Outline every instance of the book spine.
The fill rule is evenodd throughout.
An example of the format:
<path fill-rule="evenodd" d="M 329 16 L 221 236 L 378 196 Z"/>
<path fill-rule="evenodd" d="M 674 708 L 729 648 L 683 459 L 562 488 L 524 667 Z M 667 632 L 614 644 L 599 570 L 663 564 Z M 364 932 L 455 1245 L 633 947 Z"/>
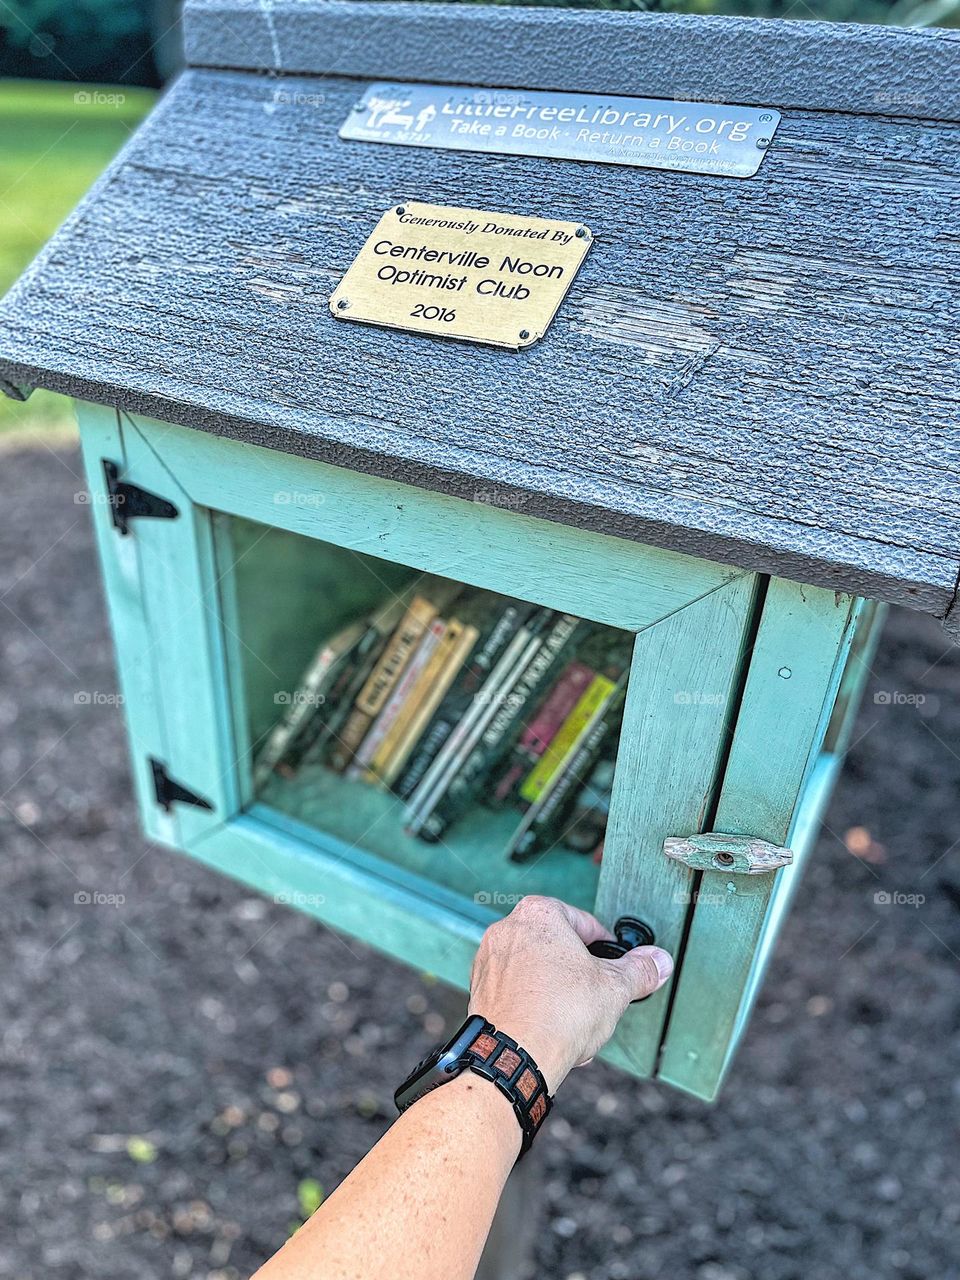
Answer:
<path fill-rule="evenodd" d="M 356 700 L 357 708 L 372 716 L 377 715 L 382 709 L 411 656 L 437 612 L 435 607 L 423 597 L 416 597 L 394 634 L 383 657 Z"/>
<path fill-rule="evenodd" d="M 405 814 L 405 829 L 410 834 L 418 834 L 449 782 L 454 772 L 496 708 L 496 699 L 507 681 L 514 679 L 519 665 L 531 646 L 538 642 L 526 628 L 521 628 L 482 688 L 475 695 L 465 713 L 454 725 L 410 801 Z"/>
<path fill-rule="evenodd" d="M 519 791 L 521 799 L 533 803 L 537 801 L 548 787 L 584 728 L 612 694 L 616 687 L 615 683 L 606 677 L 597 675 L 590 683 L 540 759 L 524 780 Z"/>
<path fill-rule="evenodd" d="M 415 687 L 425 668 L 431 659 L 446 629 L 446 624 L 441 620 L 434 620 L 416 647 L 393 691 L 362 742 L 348 771 L 348 776 L 357 777 L 365 775 L 370 764 Z"/>
<path fill-rule="evenodd" d="M 362 632 L 361 625 L 354 625 L 319 647 L 303 675 L 280 722 L 273 727 L 257 758 L 254 770 L 254 784 L 261 787 L 295 741 L 307 723 L 324 703 L 323 689 L 330 681 L 331 674 L 338 668 L 346 653 Z"/>
<path fill-rule="evenodd" d="M 596 673 L 582 662 L 571 662 L 563 671 L 531 722 L 524 730 L 517 745 L 517 750 L 533 763 L 541 756 Z"/>
<path fill-rule="evenodd" d="M 412 696 L 409 715 L 402 718 L 382 746 L 378 756 L 374 758 L 373 767 L 385 785 L 390 786 L 399 774 L 431 718 L 467 659 L 479 636 L 477 628 L 452 620 L 432 660 Z"/>
<path fill-rule="evenodd" d="M 377 662 L 388 639 L 404 615 L 409 604 L 410 593 L 409 589 L 374 611 L 366 621 L 364 632 L 338 674 L 323 709 L 323 714 L 314 716 L 284 761 L 291 773 L 296 771 L 309 753 L 321 760 L 331 740 L 338 736 L 349 715 L 354 702 Z"/>
<path fill-rule="evenodd" d="M 326 697 L 318 705 L 313 716 L 301 728 L 293 740 L 289 742 L 283 754 L 282 763 L 288 772 L 293 773 L 313 744 L 323 732 L 329 715 L 337 706 L 341 690 L 349 679 L 350 673 L 354 667 L 361 641 L 338 665 L 330 681 Z"/>
<path fill-rule="evenodd" d="M 533 609 L 511 603 L 505 607 L 478 646 L 471 661 L 466 664 L 439 705 L 411 757 L 410 761 L 398 778 L 394 789 L 402 800 L 411 800 L 429 769 L 485 680 L 512 641 L 521 624 Z"/>
<path fill-rule="evenodd" d="M 569 797 L 597 757 L 610 732 L 622 703 L 625 681 L 620 680 L 595 710 L 593 714 L 582 726 L 566 753 L 565 758 L 553 772 L 536 802 L 531 804 L 507 848 L 507 854 L 513 861 L 523 861 L 537 853 L 542 847 L 544 832 L 562 809 L 564 800 Z"/>
<path fill-rule="evenodd" d="M 344 772 L 349 766 L 357 749 L 373 722 L 373 716 L 354 705 L 340 731 L 336 742 L 330 750 L 329 764 L 336 772 Z"/>
<path fill-rule="evenodd" d="M 409 834 L 419 834 L 452 778 L 498 708 L 500 698 L 512 685 L 540 645 L 544 617 L 538 615 L 529 627 L 521 627 L 484 684 L 477 692 L 465 714 L 455 726 L 428 770 L 411 800 L 405 815 L 405 828 Z"/>
<path fill-rule="evenodd" d="M 385 647 L 384 651 L 360 693 L 336 743 L 330 754 L 330 764 L 336 771 L 344 771 L 374 720 L 385 704 L 418 643 L 435 616 L 436 608 L 425 598 L 418 596 L 413 601 Z"/>
<path fill-rule="evenodd" d="M 421 784 L 431 764 L 447 740 L 454 727 L 454 722 L 445 715 L 429 726 L 408 767 L 401 775 L 394 787 L 395 792 L 401 800 L 410 800 Z"/>
<path fill-rule="evenodd" d="M 320 674 L 332 659 L 332 652 L 329 646 L 322 646 L 297 689 L 281 720 L 271 729 L 263 746 L 257 756 L 254 771 L 254 784 L 257 789 L 264 784 L 281 758 L 307 716 L 311 686 L 322 678 Z"/>
<path fill-rule="evenodd" d="M 566 818 L 577 802 L 578 791 L 588 787 L 602 749 L 609 736 L 613 717 L 608 711 L 590 726 L 554 785 L 544 798 L 528 826 L 525 840 L 509 853 L 513 861 L 521 861 L 567 839 L 571 833 L 563 829 Z M 596 844 L 596 835 L 590 842 L 590 849 Z"/>
<path fill-rule="evenodd" d="M 460 767 L 448 786 L 441 805 L 435 813 L 430 825 L 431 834 L 436 839 L 464 809 L 502 758 L 512 739 L 522 729 L 521 718 L 525 708 L 535 701 L 580 626 L 580 620 L 572 615 L 561 615 L 556 620 L 511 687 L 505 691 L 500 703 L 473 750 Z"/>
<path fill-rule="evenodd" d="M 493 799 L 496 804 L 506 803 L 524 776 L 540 757 L 559 730 L 564 720 L 596 673 L 583 662 L 570 662 L 542 703 L 534 718 L 524 730 L 509 758 L 506 768 L 496 784 Z"/>
<path fill-rule="evenodd" d="M 322 716 L 315 719 L 298 741 L 294 750 L 287 756 L 287 763 L 293 771 L 310 755 L 321 760 L 331 741 L 338 738 L 360 691 L 380 657 L 387 637 L 372 628 L 366 635 L 355 659 L 342 674 L 342 679 L 335 684 Z"/>

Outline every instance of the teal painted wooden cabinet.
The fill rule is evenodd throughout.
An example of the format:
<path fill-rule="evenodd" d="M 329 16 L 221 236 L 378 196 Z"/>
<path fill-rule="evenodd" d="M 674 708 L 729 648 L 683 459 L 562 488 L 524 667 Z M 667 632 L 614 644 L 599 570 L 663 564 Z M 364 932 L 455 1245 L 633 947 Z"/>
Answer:
<path fill-rule="evenodd" d="M 642 916 L 678 960 L 671 985 L 628 1011 L 604 1056 L 624 1070 L 714 1098 L 736 1049 L 839 766 L 880 617 L 889 602 L 957 623 L 955 380 L 943 355 L 955 342 L 941 281 L 959 272 L 958 243 L 946 240 L 959 183 L 960 45 L 948 32 L 622 13 L 340 0 L 187 0 L 187 70 L 0 308 L 0 388 L 16 397 L 45 386 L 76 398 L 144 824 L 151 836 L 408 963 L 464 987 L 482 929 L 525 893 L 557 894 L 613 923 L 622 913 Z M 329 299 L 380 219 L 405 201 L 570 223 L 590 231 L 589 249 L 543 338 L 514 351 L 337 319 Z M 682 84 L 703 103 L 738 103 L 780 123 L 752 149 L 748 178 L 546 154 L 511 155 L 350 139 L 372 86 L 428 85 L 417 101 L 455 90 L 511 113 L 544 91 L 659 99 L 684 120 L 696 104 L 671 102 Z M 484 612 L 520 620 L 497 664 L 529 639 L 538 660 L 566 627 L 579 638 L 549 717 L 523 667 L 475 689 L 412 794 L 403 790 L 416 756 L 447 691 L 440 645 L 460 643 Z M 411 609 L 425 580 L 442 599 L 391 670 L 359 667 L 363 686 L 303 679 L 313 659 L 384 628 L 393 608 Z M 301 707 L 320 736 L 273 766 L 264 754 L 278 724 Z M 562 808 L 560 760 L 590 765 L 586 805 Z M 359 751 L 337 761 L 331 735 L 349 739 L 360 725 Z M 488 774 L 481 751 L 499 744 L 512 752 Z"/>
<path fill-rule="evenodd" d="M 482 929 L 527 892 L 561 896 L 613 922 L 623 912 L 642 915 L 680 959 L 672 986 L 629 1012 L 605 1056 L 638 1076 L 654 1075 L 708 1099 L 714 1096 L 730 1059 L 836 769 L 876 611 L 859 599 L 563 526 L 155 421 L 81 404 L 79 414 L 144 823 L 151 836 L 442 979 L 464 987 Z M 252 767 L 259 747 L 292 698 L 317 644 L 425 572 L 580 617 L 628 635 L 631 656 L 607 834 L 600 865 L 557 842 L 527 863 L 504 855 L 518 814 L 478 802 L 434 844 L 404 835 L 401 803 L 390 793 L 309 762 L 288 779 L 275 775 L 255 792 Z M 705 869 L 665 855 L 664 840 L 712 831 L 761 839 L 792 850 L 791 865 L 755 874 L 733 867 L 721 841 Z M 130 515 L 127 535 L 118 528 L 115 477 L 176 510 L 176 518 Z"/>

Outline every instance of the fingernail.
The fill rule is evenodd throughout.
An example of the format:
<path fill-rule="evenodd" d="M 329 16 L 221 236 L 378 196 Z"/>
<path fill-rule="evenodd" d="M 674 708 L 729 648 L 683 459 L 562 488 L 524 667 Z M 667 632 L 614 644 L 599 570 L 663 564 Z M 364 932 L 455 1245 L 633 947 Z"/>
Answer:
<path fill-rule="evenodd" d="M 674 964 L 672 956 L 664 949 L 657 947 L 652 947 L 650 953 L 655 963 L 658 973 L 661 986 L 672 975 L 674 968 Z"/>

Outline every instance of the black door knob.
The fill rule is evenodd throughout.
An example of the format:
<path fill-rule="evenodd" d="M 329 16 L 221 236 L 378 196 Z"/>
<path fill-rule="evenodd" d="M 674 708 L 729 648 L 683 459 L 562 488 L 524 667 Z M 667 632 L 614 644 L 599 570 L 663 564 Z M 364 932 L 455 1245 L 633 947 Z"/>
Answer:
<path fill-rule="evenodd" d="M 619 958 L 635 947 L 655 944 L 655 936 L 649 925 L 635 917 L 623 916 L 616 921 L 614 928 L 616 941 L 599 940 L 588 945 L 588 949 L 592 954 L 600 958 Z"/>

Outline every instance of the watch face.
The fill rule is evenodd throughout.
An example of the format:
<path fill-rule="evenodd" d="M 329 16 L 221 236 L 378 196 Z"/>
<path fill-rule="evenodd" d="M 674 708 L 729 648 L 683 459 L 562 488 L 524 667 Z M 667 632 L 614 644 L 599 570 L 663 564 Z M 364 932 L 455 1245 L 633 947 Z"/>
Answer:
<path fill-rule="evenodd" d="M 399 1087 L 395 1094 L 395 1103 L 401 1112 L 426 1093 L 456 1077 L 463 1068 L 463 1054 L 486 1024 L 481 1016 L 474 1015 L 465 1022 L 451 1040 L 428 1055 Z"/>
<path fill-rule="evenodd" d="M 451 1071 L 456 1070 L 452 1064 L 448 1066 L 445 1060 L 445 1049 L 440 1049 L 428 1056 L 402 1084 L 395 1093 L 394 1099 L 398 1110 L 402 1112 L 420 1097 L 453 1078 Z"/>
<path fill-rule="evenodd" d="M 446 1050 L 446 1046 L 441 1046 L 433 1051 L 419 1063 L 411 1074 L 417 1076 L 436 1067 L 439 1063 Z"/>

